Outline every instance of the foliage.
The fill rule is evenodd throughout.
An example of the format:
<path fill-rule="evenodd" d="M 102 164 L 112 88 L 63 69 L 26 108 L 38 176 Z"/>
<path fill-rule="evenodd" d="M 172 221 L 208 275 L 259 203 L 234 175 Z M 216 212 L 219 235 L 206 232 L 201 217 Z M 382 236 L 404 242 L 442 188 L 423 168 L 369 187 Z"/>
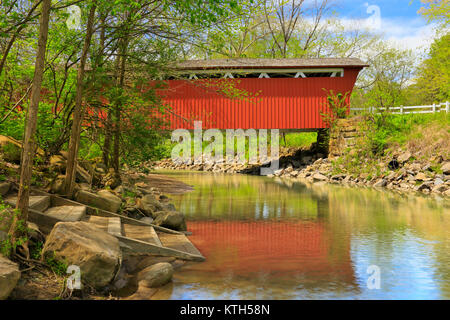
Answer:
<path fill-rule="evenodd" d="M 406 90 L 410 81 L 414 74 L 415 70 L 414 66 L 416 58 L 412 51 L 394 48 L 391 47 L 385 43 L 378 43 L 372 45 L 372 50 L 377 53 L 367 61 L 370 67 L 363 70 L 359 77 L 357 88 L 353 91 L 351 100 L 352 106 L 359 108 L 375 108 L 378 112 L 382 108 L 387 109 L 407 104 L 408 98 Z"/>
<path fill-rule="evenodd" d="M 332 90 L 328 90 L 324 89 L 327 94 L 327 101 L 325 106 L 322 106 L 324 110 L 320 113 L 323 120 L 327 127 L 333 127 L 338 119 L 343 119 L 347 116 L 349 109 L 349 100 L 350 92 L 345 92 L 344 94 L 339 92 L 336 93 Z"/>
<path fill-rule="evenodd" d="M 418 11 L 428 18 L 429 21 L 439 21 L 445 28 L 450 22 L 450 2 L 447 0 L 420 0 L 425 5 Z"/>
<path fill-rule="evenodd" d="M 418 72 L 418 77 L 414 86 L 417 92 L 423 99 L 429 103 L 440 103 L 450 100 L 450 32 L 435 40 L 434 41 L 430 48 L 429 57 L 425 59 L 419 67 Z"/>
<path fill-rule="evenodd" d="M 35 260 L 40 260 L 41 258 L 42 252 L 44 245 L 44 243 L 40 241 L 31 246 L 30 247 L 30 257 Z"/>
<path fill-rule="evenodd" d="M 60 276 L 65 276 L 68 268 L 68 263 L 65 261 L 56 258 L 54 254 L 46 253 L 45 257 L 45 261 L 46 263 L 54 273 Z"/>
<path fill-rule="evenodd" d="M 11 208 L 3 203 L 0 198 L 0 230 L 7 234 L 5 239 L 0 239 L 0 253 L 5 256 L 8 257 L 14 252 L 18 246 L 21 246 L 28 241 L 28 237 L 26 236 L 28 233 L 28 229 L 26 223 L 22 220 L 18 220 L 16 226 L 16 230 L 21 234 L 25 235 L 18 238 L 11 242 L 11 236 L 8 232 L 10 228 L 11 223 L 15 217 L 19 217 L 19 211 Z"/>

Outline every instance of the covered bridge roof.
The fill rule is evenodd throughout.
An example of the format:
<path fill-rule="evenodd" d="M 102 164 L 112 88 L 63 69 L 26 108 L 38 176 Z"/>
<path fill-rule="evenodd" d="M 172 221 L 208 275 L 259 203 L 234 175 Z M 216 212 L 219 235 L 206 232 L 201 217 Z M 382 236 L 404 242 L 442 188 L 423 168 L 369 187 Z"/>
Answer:
<path fill-rule="evenodd" d="M 224 59 L 202 60 L 190 60 L 177 63 L 175 67 L 179 70 L 197 70 L 220 69 L 276 69 L 311 68 L 362 68 L 370 66 L 357 58 L 328 58 L 288 59 L 261 59 L 239 58 L 237 59 Z"/>

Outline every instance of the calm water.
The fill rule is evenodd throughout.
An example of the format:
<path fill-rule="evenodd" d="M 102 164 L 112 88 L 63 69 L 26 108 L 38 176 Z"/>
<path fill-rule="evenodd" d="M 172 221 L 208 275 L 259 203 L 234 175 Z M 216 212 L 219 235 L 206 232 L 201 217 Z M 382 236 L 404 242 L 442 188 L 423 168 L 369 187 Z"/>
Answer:
<path fill-rule="evenodd" d="M 278 181 L 262 177 L 239 175 L 216 175 L 208 173 L 166 172 L 170 176 L 194 186 L 195 190 L 189 193 L 171 196 L 177 208 L 188 216 L 188 228 L 194 234 L 189 238 L 207 258 L 207 262 L 191 264 L 176 273 L 173 284 L 167 286 L 154 297 L 164 299 L 450 299 L 450 201 L 364 189 L 356 189 L 326 185 L 309 187 L 299 182 Z M 372 265 L 378 266 L 380 271 L 380 289 L 368 289 L 367 282 L 370 275 L 367 268 Z"/>

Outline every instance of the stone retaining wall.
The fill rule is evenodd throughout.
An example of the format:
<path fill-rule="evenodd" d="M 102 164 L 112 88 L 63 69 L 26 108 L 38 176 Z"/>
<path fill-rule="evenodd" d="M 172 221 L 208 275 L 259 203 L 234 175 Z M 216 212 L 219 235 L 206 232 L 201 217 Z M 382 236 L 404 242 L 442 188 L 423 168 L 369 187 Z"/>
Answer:
<path fill-rule="evenodd" d="M 362 136 L 359 130 L 359 123 L 358 119 L 353 118 L 351 119 L 338 119 L 336 125 L 330 129 L 329 154 L 329 158 L 335 158 L 341 156 L 347 148 L 351 148 L 355 146 L 357 138 Z"/>

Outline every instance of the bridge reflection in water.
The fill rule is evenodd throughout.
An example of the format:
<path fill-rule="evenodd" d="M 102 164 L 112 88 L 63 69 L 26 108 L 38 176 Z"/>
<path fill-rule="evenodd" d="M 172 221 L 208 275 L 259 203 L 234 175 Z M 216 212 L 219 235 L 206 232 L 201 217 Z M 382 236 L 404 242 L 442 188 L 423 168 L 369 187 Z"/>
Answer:
<path fill-rule="evenodd" d="M 155 298 L 175 299 L 296 299 L 359 298 L 379 299 L 450 298 L 450 203 L 422 197 L 403 196 L 388 192 L 327 186 L 308 187 L 301 182 L 276 180 L 259 177 L 174 172 L 174 178 L 195 186 L 195 191 L 180 195 L 171 195 L 175 206 L 188 217 L 188 229 L 194 233 L 190 238 L 207 258 L 206 262 L 187 265 L 175 274 L 173 283 L 164 288 Z M 382 290 L 369 290 L 366 285 L 368 276 L 367 267 L 374 264 L 382 269 Z"/>
<path fill-rule="evenodd" d="M 350 257 L 350 245 L 348 240 L 342 251 L 342 238 L 338 246 L 333 246 L 332 236 L 322 222 L 260 222 L 238 221 L 225 221 L 223 222 L 189 222 L 189 229 L 194 233 L 190 238 L 208 259 L 209 268 L 211 272 L 232 272 L 236 275 L 247 275 L 254 272 L 279 273 L 286 275 L 304 273 L 314 277 L 321 277 L 331 275 L 345 281 L 352 282 L 354 278 Z"/>

